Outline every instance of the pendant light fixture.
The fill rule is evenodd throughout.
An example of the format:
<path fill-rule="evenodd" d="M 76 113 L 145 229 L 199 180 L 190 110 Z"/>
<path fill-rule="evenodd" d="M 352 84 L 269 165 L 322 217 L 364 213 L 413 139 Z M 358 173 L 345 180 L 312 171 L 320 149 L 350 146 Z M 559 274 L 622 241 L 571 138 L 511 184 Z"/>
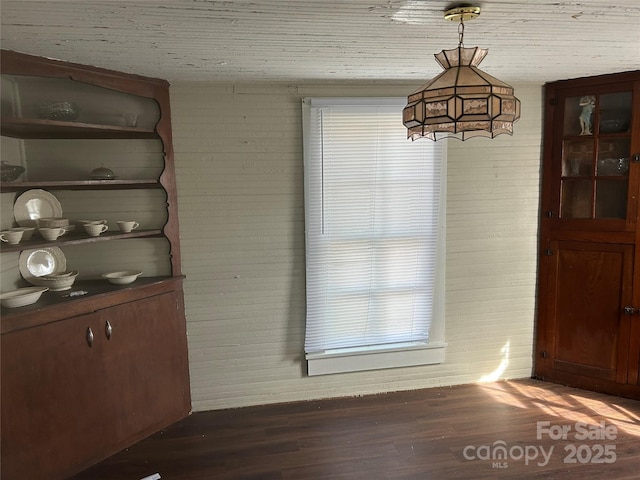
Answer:
<path fill-rule="evenodd" d="M 435 55 L 436 61 L 446 70 L 408 96 L 408 103 L 403 112 L 403 122 L 408 130 L 408 138 L 414 140 L 424 137 L 435 141 L 444 138 L 451 137 L 463 140 L 479 136 L 492 138 L 502 133 L 513 134 L 513 123 L 520 118 L 520 102 L 514 95 L 514 90 L 511 86 L 480 70 L 478 66 L 489 51 L 480 47 L 465 48 L 463 42 L 464 22 L 480 16 L 480 7 L 472 6 L 462 6 L 446 10 L 444 19 L 460 22 L 458 27 L 459 43 L 457 48 L 450 50 L 444 50 Z"/>

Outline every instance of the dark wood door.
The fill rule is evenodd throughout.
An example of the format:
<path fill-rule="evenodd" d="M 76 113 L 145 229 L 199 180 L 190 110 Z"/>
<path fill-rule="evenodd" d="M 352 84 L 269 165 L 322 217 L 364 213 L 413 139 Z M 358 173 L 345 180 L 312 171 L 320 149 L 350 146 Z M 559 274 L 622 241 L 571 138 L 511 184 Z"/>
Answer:
<path fill-rule="evenodd" d="M 88 314 L 49 324 L 2 335 L 1 344 L 2 377 L 1 381 L 2 433 L 2 478 L 12 479 L 63 478 L 84 466 L 88 466 L 101 457 L 92 457 L 106 437 L 112 437 L 113 424 L 106 420 L 103 405 L 106 394 L 102 377 L 101 343 L 95 338 L 91 347 L 86 337 L 89 328 L 96 337 L 98 321 L 97 314 Z"/>
<path fill-rule="evenodd" d="M 640 245 L 640 161 L 640 71 L 548 83 L 545 88 L 545 120 L 541 203 L 540 244 L 535 372 L 539 378 L 579 387 L 640 399 L 639 365 L 640 351 L 640 259 L 636 253 L 636 245 Z"/>
<path fill-rule="evenodd" d="M 547 286 L 546 296 L 547 304 L 541 306 L 545 319 L 542 340 L 538 375 L 546 379 L 585 387 L 606 383 L 627 383 L 629 352 L 630 315 L 625 315 L 625 306 L 631 305 L 632 295 L 633 246 L 629 245 L 571 241 L 551 241 L 550 245 Z"/>
<path fill-rule="evenodd" d="M 142 438 L 186 416 L 190 410 L 189 376 L 185 343 L 184 322 L 179 319 L 183 308 L 175 291 L 101 310 L 100 314 L 104 346 L 104 380 L 112 400 L 110 421 L 114 426 L 120 447 Z"/>

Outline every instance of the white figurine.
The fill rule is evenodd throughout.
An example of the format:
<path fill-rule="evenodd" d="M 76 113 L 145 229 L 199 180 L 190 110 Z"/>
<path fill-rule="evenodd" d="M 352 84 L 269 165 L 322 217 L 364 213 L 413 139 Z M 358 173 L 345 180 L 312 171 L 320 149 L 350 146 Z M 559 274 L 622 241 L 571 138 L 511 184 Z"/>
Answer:
<path fill-rule="evenodd" d="M 592 133 L 591 129 L 592 125 L 592 117 L 593 111 L 595 107 L 595 96 L 582 96 L 580 100 L 579 104 L 582 108 L 579 118 L 580 126 L 581 130 L 580 135 L 591 135 Z"/>

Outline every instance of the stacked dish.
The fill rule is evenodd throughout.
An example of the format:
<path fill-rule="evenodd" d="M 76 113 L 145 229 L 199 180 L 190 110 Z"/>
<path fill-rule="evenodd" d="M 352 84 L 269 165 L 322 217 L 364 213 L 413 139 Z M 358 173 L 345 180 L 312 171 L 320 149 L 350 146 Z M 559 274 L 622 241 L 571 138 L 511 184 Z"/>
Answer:
<path fill-rule="evenodd" d="M 54 195 L 45 190 L 39 189 L 32 189 L 23 193 L 15 200 L 14 207 L 14 217 L 17 223 L 21 227 L 36 227 L 45 225 L 38 225 L 39 219 L 53 219 L 62 220 L 62 208 L 60 203 Z"/>
<path fill-rule="evenodd" d="M 44 287 L 52 291 L 60 291 L 69 290 L 74 283 L 79 272 L 77 271 L 66 271 L 66 258 L 61 250 L 57 247 L 44 248 L 22 251 L 19 257 L 19 269 L 22 276 L 27 282 L 35 286 Z"/>
<path fill-rule="evenodd" d="M 33 284 L 32 280 L 36 277 L 53 274 L 66 272 L 66 257 L 59 247 L 52 247 L 50 248 L 42 248 L 38 249 L 24 250 L 20 253 L 19 260 L 19 270 L 23 278 L 28 282 Z"/>
<path fill-rule="evenodd" d="M 33 278 L 30 283 L 45 287 L 46 287 L 51 291 L 62 291 L 69 290 L 72 286 L 79 272 L 77 271 L 70 271 L 72 272 L 54 273 Z"/>

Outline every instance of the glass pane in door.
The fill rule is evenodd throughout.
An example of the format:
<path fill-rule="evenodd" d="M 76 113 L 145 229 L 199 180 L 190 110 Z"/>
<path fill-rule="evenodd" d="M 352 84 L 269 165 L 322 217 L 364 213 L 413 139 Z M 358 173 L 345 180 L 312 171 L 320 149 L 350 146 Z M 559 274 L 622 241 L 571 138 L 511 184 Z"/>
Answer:
<path fill-rule="evenodd" d="M 561 218 L 592 218 L 592 180 L 562 180 Z"/>
<path fill-rule="evenodd" d="M 604 94 L 599 97 L 599 134 L 621 133 L 628 132 L 631 125 L 631 116 L 632 96 L 632 92 L 617 92 L 619 93 Z"/>
<path fill-rule="evenodd" d="M 598 179 L 596 183 L 596 209 L 595 214 L 596 218 L 603 218 L 626 219 L 627 194 L 627 182 L 623 180 L 610 180 Z"/>
<path fill-rule="evenodd" d="M 564 121 L 563 136 L 589 135 L 593 135 L 594 131 L 593 125 L 594 119 L 594 112 L 596 104 L 596 95 L 585 95 L 578 97 L 569 97 L 565 99 Z"/>
<path fill-rule="evenodd" d="M 627 136 L 622 138 L 600 139 L 598 153 L 597 169 L 596 174 L 599 176 L 627 176 L 629 171 L 630 138 Z"/>
<path fill-rule="evenodd" d="M 562 177 L 575 176 L 589 176 L 593 175 L 594 147 L 594 141 L 592 136 L 587 138 L 576 138 L 564 141 L 563 146 Z"/>

